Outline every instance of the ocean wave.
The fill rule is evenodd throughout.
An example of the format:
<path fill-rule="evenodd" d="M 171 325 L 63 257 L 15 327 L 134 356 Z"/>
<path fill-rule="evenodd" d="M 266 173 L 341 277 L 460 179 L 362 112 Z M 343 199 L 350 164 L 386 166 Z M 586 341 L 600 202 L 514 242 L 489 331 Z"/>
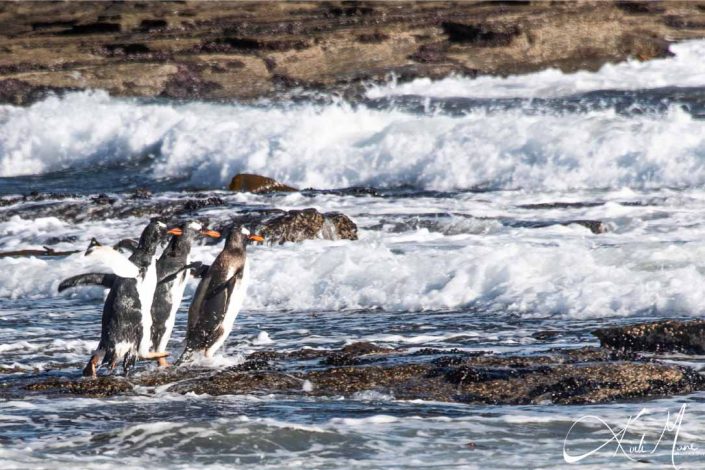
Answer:
<path fill-rule="evenodd" d="M 705 40 L 694 40 L 670 45 L 671 57 L 641 62 L 635 59 L 615 64 L 605 64 L 596 72 L 580 71 L 572 73 L 564 73 L 557 69 L 548 69 L 524 75 L 513 75 L 505 77 L 482 76 L 475 78 L 453 77 L 437 80 L 422 78 L 406 83 L 391 82 L 387 84 L 369 87 L 367 94 L 369 98 L 410 95 L 441 98 L 456 97 L 489 98 L 548 98 L 566 96 L 599 90 L 630 90 L 669 87 L 689 87 L 705 85 L 705 65 L 701 59 L 705 53 Z"/>
<path fill-rule="evenodd" d="M 656 312 L 660 314 L 698 314 L 705 303 L 705 293 L 699 288 L 705 281 L 705 268 L 692 260 L 705 259 L 705 246 L 695 243 L 681 246 L 637 244 L 628 249 L 618 245 L 594 247 L 591 241 L 582 237 L 567 237 L 561 242 L 545 244 L 508 235 L 490 243 L 475 235 L 445 237 L 420 231 L 412 242 L 373 232 L 362 232 L 363 239 L 355 243 L 314 241 L 296 245 L 251 248 L 250 255 L 252 280 L 244 308 L 251 311 L 332 311 L 361 310 L 411 311 L 480 308 L 490 311 L 511 312 L 526 316 L 558 316 L 576 318 L 623 316 Z M 56 288 L 61 279 L 81 271 L 81 254 L 62 259 L 6 259 L 0 275 L 0 297 L 16 299 L 67 296 L 102 302 L 103 290 L 95 288 L 74 290 L 58 295 Z M 220 247 L 199 246 L 194 248 L 194 258 L 210 263 Z M 186 293 L 193 293 L 196 282 L 192 279 Z"/>
<path fill-rule="evenodd" d="M 222 188 L 236 172 L 262 173 L 298 187 L 334 188 L 361 185 L 389 187 L 404 185 L 433 190 L 490 189 L 558 190 L 584 188 L 620 188 L 690 187 L 705 184 L 705 123 L 674 105 L 665 113 L 624 116 L 610 109 L 578 113 L 525 113 L 518 109 L 497 111 L 475 110 L 461 116 L 405 113 L 394 109 L 377 110 L 346 104 L 270 106 L 207 104 L 143 103 L 112 98 L 103 92 L 85 92 L 47 99 L 28 108 L 3 107 L 0 113 L 0 176 L 17 176 L 141 161 L 152 156 L 151 172 L 154 178 L 184 178 L 197 186 Z"/>

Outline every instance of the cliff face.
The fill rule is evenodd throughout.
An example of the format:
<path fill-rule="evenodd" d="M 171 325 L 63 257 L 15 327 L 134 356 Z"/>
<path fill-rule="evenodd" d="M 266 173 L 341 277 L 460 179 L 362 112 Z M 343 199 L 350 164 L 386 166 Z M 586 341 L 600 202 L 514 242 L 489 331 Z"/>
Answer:
<path fill-rule="evenodd" d="M 250 99 L 274 95 L 297 87 L 354 92 L 362 81 L 386 79 L 392 72 L 402 79 L 424 76 L 438 78 L 453 73 L 470 75 L 522 73 L 555 66 L 565 71 L 594 68 L 630 57 L 646 60 L 668 54 L 668 42 L 705 37 L 705 2 L 347 2 L 250 2 L 60 2 L 6 2 L 0 4 L 0 102 L 23 104 L 35 100 L 48 90 L 101 88 L 120 96 L 156 96 L 205 99 Z"/>

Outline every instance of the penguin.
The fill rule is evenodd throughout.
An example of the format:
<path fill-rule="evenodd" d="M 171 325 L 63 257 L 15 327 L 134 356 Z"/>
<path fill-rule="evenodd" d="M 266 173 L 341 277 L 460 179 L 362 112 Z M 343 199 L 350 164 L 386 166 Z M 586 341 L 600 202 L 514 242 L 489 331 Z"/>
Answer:
<path fill-rule="evenodd" d="M 156 266 L 158 280 L 151 309 L 152 322 L 151 331 L 151 353 L 164 354 L 174 326 L 177 311 L 181 303 L 189 271 L 200 268 L 202 263 L 190 263 L 191 244 L 198 234 L 217 238 L 221 236 L 217 231 L 205 230 L 199 222 L 190 222 L 168 232 L 173 236 L 158 260 Z M 158 357 L 159 366 L 167 366 L 166 357 Z"/>
<path fill-rule="evenodd" d="M 221 347 L 231 331 L 246 294 L 249 270 L 246 258 L 246 244 L 250 241 L 265 241 L 261 236 L 251 234 L 245 227 L 231 230 L 227 238 L 224 248 L 204 275 L 198 286 L 189 309 L 185 349 L 178 361 L 177 365 L 189 360 L 196 351 L 210 358 Z"/>
<path fill-rule="evenodd" d="M 101 336 L 99 345 L 83 371 L 83 375 L 95 377 L 98 365 L 107 363 L 110 370 L 115 368 L 118 361 L 122 360 L 124 373 L 128 374 L 138 357 L 144 359 L 156 359 L 159 355 L 150 352 L 151 340 L 150 333 L 152 324 L 151 307 L 157 282 L 156 261 L 156 249 L 167 233 L 167 225 L 160 221 L 152 220 L 143 231 L 137 246 L 129 260 L 140 271 L 136 277 L 124 277 L 114 274 L 91 273 L 72 277 L 62 282 L 59 287 L 60 292 L 70 287 L 90 283 L 97 283 L 110 288 L 103 310 Z M 104 259 L 112 259 L 113 267 L 120 265 L 111 253 Z M 92 244 L 88 251 L 94 252 L 99 246 Z M 107 249 L 101 252 L 108 253 Z"/>

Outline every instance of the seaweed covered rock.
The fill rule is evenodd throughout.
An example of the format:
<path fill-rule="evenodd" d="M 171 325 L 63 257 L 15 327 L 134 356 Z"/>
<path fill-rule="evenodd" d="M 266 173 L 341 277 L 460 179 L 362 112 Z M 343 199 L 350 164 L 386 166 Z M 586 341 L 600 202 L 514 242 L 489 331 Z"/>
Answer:
<path fill-rule="evenodd" d="M 644 351 L 661 353 L 666 352 L 678 352 L 690 354 L 705 354 L 705 320 L 699 320 L 687 321 L 669 320 L 655 322 L 613 327 L 595 330 L 593 334 L 600 340 L 602 346 L 627 351 Z"/>
<path fill-rule="evenodd" d="M 298 242 L 311 239 L 320 239 L 333 240 L 342 239 L 357 240 L 357 226 L 350 218 L 345 215 L 336 212 L 322 213 L 312 208 L 300 210 L 291 210 L 266 221 L 258 228 L 258 232 L 271 244 L 282 244 L 286 242 Z"/>
<path fill-rule="evenodd" d="M 555 350 L 539 355 L 478 354 L 459 350 L 426 349 L 421 351 L 386 348 L 369 343 L 357 343 L 338 350 L 305 349 L 289 352 L 262 351 L 249 355 L 242 364 L 215 372 L 207 368 L 176 367 L 169 370 L 146 371 L 137 374 L 129 381 L 107 377 L 90 380 L 51 377 L 42 381 L 32 380 L 21 389 L 26 392 L 40 392 L 47 395 L 80 395 L 105 396 L 131 392 L 133 386 L 154 387 L 184 394 L 191 393 L 215 395 L 271 393 L 333 397 L 353 397 L 358 393 L 372 391 L 403 399 L 418 399 L 451 402 L 514 405 L 537 404 L 592 404 L 634 399 L 654 398 L 705 390 L 705 379 L 692 368 L 645 359 L 631 353 L 601 348 L 588 348 Z M 10 387 L 0 387 L 6 396 L 22 396 Z"/>

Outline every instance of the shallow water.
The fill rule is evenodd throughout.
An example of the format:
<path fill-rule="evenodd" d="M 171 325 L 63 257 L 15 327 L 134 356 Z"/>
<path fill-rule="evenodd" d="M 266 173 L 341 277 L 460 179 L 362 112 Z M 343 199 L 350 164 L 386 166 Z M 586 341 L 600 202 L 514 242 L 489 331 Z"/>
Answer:
<path fill-rule="evenodd" d="M 295 104 L 209 104 L 115 99 L 100 91 L 47 99 L 28 108 L 0 107 L 0 194 L 7 196 L 35 191 L 71 192 L 72 198 L 0 204 L 0 251 L 49 246 L 57 250 L 83 249 L 94 236 L 107 243 L 138 235 L 147 218 L 113 217 L 72 222 L 62 219 L 61 205 L 105 192 L 123 202 L 136 187 L 149 187 L 157 201 L 187 200 L 199 193 L 222 198 L 225 205 L 203 209 L 196 216 L 223 223 L 243 210 L 315 208 L 346 213 L 358 224 L 360 241 L 315 241 L 271 247 L 249 247 L 252 280 L 245 305 L 223 354 L 210 365 L 216 369 L 235 364 L 250 352 L 266 349 L 337 348 L 358 340 L 405 348 L 435 347 L 533 354 L 552 348 L 598 345 L 590 331 L 600 326 L 665 318 L 697 318 L 705 306 L 705 189 L 705 123 L 702 119 L 705 82 L 697 57 L 705 42 L 674 45 L 675 58 L 607 66 L 598 72 L 567 75 L 552 71 L 520 77 L 446 80 L 371 88 L 366 101 L 352 104 L 329 99 Z M 705 448 L 703 394 L 604 406 L 486 406 L 402 401 L 373 389 L 353 398 L 253 395 L 212 397 L 135 390 L 134 396 L 99 399 L 32 396 L 0 402 L 0 456 L 5 468 L 46 468 L 72 464 L 82 468 L 206 467 L 405 468 L 565 468 L 564 441 L 571 456 L 595 448 L 611 436 L 596 420 L 568 431 L 580 416 L 595 415 L 617 429 L 646 407 L 628 440 L 634 446 L 643 432 L 652 448 L 667 420 L 687 405 L 677 442 Z M 57 294 L 59 280 L 90 268 L 80 252 L 65 258 L 0 258 L 0 363 L 6 383 L 30 377 L 75 377 L 98 341 L 102 291 L 95 288 Z M 239 171 L 263 173 L 302 188 L 337 189 L 355 186 L 375 187 L 377 193 L 308 191 L 275 195 L 234 194 L 219 190 Z M 655 452 L 630 460 L 611 445 L 577 463 L 586 468 L 667 468 L 671 463 L 673 432 L 668 432 Z M 196 283 L 191 282 L 169 348 L 177 354 L 184 335 L 186 309 Z M 703 458 L 694 448 L 675 458 L 681 468 L 701 468 Z M 217 245 L 196 245 L 193 257 L 209 263 L 221 248 Z M 575 220 L 602 220 L 608 233 L 595 234 Z M 700 369 L 702 358 L 676 358 Z M 557 331 L 547 340 L 536 333 Z"/>

